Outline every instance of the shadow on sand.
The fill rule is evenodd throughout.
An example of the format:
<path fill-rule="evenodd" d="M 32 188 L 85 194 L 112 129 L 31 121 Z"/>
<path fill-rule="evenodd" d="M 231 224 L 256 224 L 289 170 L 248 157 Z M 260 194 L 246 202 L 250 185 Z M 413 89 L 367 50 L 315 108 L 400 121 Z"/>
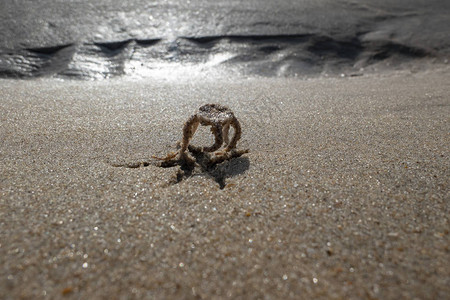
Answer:
<path fill-rule="evenodd" d="M 249 159 L 241 156 L 249 151 L 238 151 L 231 154 L 217 157 L 205 152 L 191 152 L 194 159 L 186 158 L 167 161 L 164 161 L 159 164 L 160 167 L 167 168 L 176 166 L 180 167 L 171 183 L 176 184 L 187 178 L 195 176 L 201 176 L 205 175 L 211 178 L 218 183 L 220 188 L 223 189 L 226 185 L 226 179 L 243 173 L 249 169 L 250 163 Z"/>
<path fill-rule="evenodd" d="M 175 159 L 175 153 L 173 158 L 169 157 L 164 159 L 157 159 L 160 161 L 141 161 L 118 163 L 107 162 L 114 167 L 136 168 L 152 166 L 155 166 L 164 168 L 179 167 L 173 179 L 169 181 L 169 184 L 176 184 L 187 178 L 195 176 L 206 176 L 212 179 L 219 184 L 220 190 L 226 187 L 226 179 L 243 173 L 249 169 L 250 161 L 248 157 L 242 157 L 242 155 L 248 153 L 248 150 L 236 150 L 218 155 L 202 152 L 194 151 L 191 149 L 190 153 L 192 157 L 185 155 Z"/>

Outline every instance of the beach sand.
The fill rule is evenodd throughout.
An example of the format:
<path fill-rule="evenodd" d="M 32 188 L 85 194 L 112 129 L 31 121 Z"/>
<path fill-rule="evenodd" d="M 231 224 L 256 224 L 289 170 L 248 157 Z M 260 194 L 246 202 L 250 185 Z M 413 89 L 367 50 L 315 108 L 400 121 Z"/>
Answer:
<path fill-rule="evenodd" d="M 0 299 L 144 299 L 318 299 L 448 299 L 450 291 L 449 217 L 450 71 L 447 67 L 430 71 L 390 73 L 350 78 L 286 79 L 195 79 L 178 81 L 156 80 L 64 81 L 49 79 L 26 81 L 0 80 Z M 214 170 L 196 170 L 176 183 L 177 167 L 161 168 L 152 164 L 152 155 L 163 156 L 174 150 L 181 137 L 183 123 L 204 103 L 218 103 L 229 106 L 241 122 L 243 134 L 237 148 L 250 149 L 249 153 L 217 166 Z M 195 143 L 209 143 L 208 129 L 201 128 Z M 119 167 L 140 163 L 150 164 L 136 168 Z"/>

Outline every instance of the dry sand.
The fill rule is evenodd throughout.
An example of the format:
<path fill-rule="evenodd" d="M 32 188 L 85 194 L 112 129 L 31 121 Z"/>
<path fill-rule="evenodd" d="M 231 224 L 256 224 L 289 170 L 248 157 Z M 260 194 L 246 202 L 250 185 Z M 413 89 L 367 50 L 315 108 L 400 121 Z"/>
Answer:
<path fill-rule="evenodd" d="M 300 80 L 289 79 L 195 80 L 177 82 L 163 81 L 141 81 L 63 82 L 51 79 L 27 81 L 0 80 L 0 299 L 40 298 L 95 299 L 189 299 L 193 298 L 268 299 L 444 299 L 450 296 L 449 212 L 450 69 L 413 73 L 408 72 L 352 78 Z M 197 170 L 179 183 L 172 183 L 178 168 L 161 168 L 153 165 L 137 168 L 116 167 L 112 165 L 151 161 L 152 154 L 162 156 L 174 149 L 184 121 L 202 104 L 211 102 L 229 105 L 241 121 L 244 135 L 237 147 L 250 149 L 250 153 L 222 164 L 212 171 Z M 198 143 L 210 138 L 204 128 L 199 134 Z"/>

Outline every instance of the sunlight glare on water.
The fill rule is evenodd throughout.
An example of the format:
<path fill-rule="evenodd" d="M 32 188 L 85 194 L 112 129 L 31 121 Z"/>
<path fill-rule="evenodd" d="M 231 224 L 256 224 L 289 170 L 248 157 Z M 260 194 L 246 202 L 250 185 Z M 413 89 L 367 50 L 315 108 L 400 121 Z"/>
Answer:
<path fill-rule="evenodd" d="M 228 69 L 212 68 L 218 66 L 234 56 L 232 53 L 218 53 L 216 54 L 211 54 L 206 61 L 201 63 L 173 62 L 168 63 L 166 62 L 153 62 L 148 64 L 144 64 L 136 60 L 131 60 L 125 63 L 124 70 L 125 74 L 130 78 L 134 79 L 141 78 L 155 78 L 169 80 L 173 80 L 188 79 L 194 77 L 206 77 L 210 75 L 215 75 L 224 74 L 231 71 Z"/>

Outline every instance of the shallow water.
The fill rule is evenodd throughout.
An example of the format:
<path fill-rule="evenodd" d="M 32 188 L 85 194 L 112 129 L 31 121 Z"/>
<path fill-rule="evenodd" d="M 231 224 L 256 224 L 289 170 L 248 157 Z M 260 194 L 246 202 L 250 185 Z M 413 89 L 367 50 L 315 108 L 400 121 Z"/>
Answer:
<path fill-rule="evenodd" d="M 334 74 L 360 75 L 368 71 L 388 68 L 400 68 L 418 60 L 430 58 L 438 62 L 446 62 L 450 54 L 450 5 L 448 1 L 358 1 L 343 0 L 339 1 L 222 1 L 129 1 L 125 4 L 120 1 L 94 1 L 74 2 L 45 0 L 37 2 L 15 1 L 3 1 L 0 5 L 0 29 L 3 37 L 0 43 L 0 77 L 20 77 L 53 76 L 67 78 L 107 78 L 121 76 L 147 77 L 157 74 L 199 73 L 224 70 L 246 75 L 277 76 L 308 76 Z"/>

